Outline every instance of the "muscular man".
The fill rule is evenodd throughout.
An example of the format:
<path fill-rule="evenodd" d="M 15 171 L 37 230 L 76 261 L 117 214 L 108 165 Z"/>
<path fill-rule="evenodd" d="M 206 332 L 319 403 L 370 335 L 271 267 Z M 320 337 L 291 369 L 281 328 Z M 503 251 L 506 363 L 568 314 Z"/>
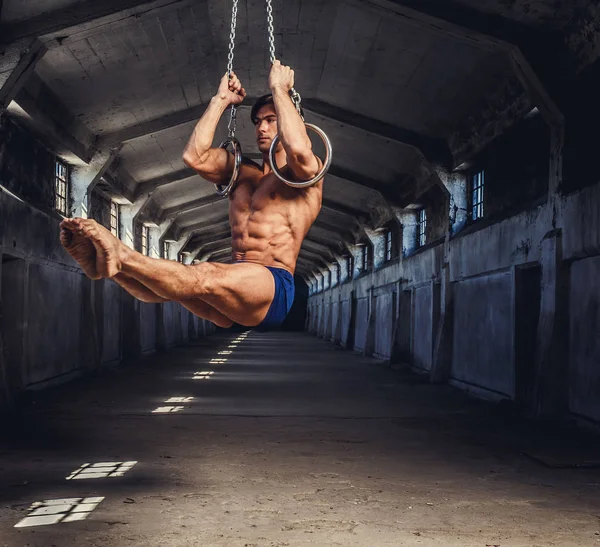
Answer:
<path fill-rule="evenodd" d="M 86 219 L 65 219 L 61 224 L 61 242 L 91 279 L 111 278 L 136 298 L 146 302 L 177 301 L 195 314 L 222 327 L 230 327 L 234 322 L 249 327 L 260 326 L 268 328 L 281 324 L 292 305 L 294 293 L 293 275 L 302 241 L 319 213 L 322 199 L 322 181 L 306 189 L 291 188 L 280 181 L 272 172 L 268 159 L 271 142 L 278 133 L 280 142 L 276 151 L 277 164 L 291 180 L 304 181 L 313 178 L 323 165 L 314 154 L 303 122 L 288 94 L 294 83 L 294 72 L 277 61 L 272 65 L 269 77 L 270 95 L 262 97 L 252 109 L 251 117 L 256 129 L 257 145 L 264 158 L 262 167 L 250 161 L 243 162 L 235 188 L 229 198 L 229 212 L 232 237 L 233 264 L 208 263 L 185 265 L 172 261 L 150 258 L 132 250 L 95 221 Z M 233 73 L 230 79 L 224 75 L 218 90 L 196 126 L 183 154 L 183 161 L 208 181 L 223 184 L 229 180 L 234 166 L 233 154 L 225 150 L 211 147 L 218 122 L 226 109 L 232 104 L 240 104 L 247 95 L 238 78 Z"/>

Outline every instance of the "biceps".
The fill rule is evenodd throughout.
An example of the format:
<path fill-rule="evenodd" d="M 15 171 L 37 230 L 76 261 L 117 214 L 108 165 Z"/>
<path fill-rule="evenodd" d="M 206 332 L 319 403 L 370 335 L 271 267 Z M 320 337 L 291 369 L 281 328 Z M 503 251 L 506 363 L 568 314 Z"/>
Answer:
<path fill-rule="evenodd" d="M 205 158 L 195 158 L 191 160 L 184 158 L 184 162 L 190 167 L 194 169 L 198 174 L 210 182 L 217 183 L 221 183 L 229 179 L 233 173 L 234 161 L 233 154 L 226 150 L 221 148 L 212 148 L 207 151 Z"/>
<path fill-rule="evenodd" d="M 299 181 L 305 181 L 310 180 L 316 176 L 322 167 L 322 162 L 311 150 L 306 153 L 293 155 L 288 156 L 288 166 L 295 178 Z"/>

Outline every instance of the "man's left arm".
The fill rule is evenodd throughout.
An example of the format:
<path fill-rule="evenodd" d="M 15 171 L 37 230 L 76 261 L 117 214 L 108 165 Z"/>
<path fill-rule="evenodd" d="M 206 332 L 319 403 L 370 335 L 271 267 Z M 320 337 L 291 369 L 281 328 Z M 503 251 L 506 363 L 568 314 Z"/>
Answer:
<path fill-rule="evenodd" d="M 288 166 L 297 180 L 304 181 L 314 178 L 321 168 L 321 163 L 312 150 L 312 144 L 307 134 L 305 124 L 290 97 L 289 92 L 294 83 L 294 72 L 288 67 L 281 65 L 279 61 L 275 61 L 271 70 L 269 81 L 277 114 L 278 132 L 280 141 L 286 153 Z"/>

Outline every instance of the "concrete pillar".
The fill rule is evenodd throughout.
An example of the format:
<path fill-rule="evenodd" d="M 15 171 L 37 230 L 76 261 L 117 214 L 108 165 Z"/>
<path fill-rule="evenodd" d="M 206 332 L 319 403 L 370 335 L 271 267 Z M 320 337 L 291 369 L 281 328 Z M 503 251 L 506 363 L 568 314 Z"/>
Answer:
<path fill-rule="evenodd" d="M 436 173 L 444 186 L 448 191 L 450 195 L 449 212 L 450 226 L 451 234 L 456 234 L 466 225 L 468 217 L 468 205 L 467 201 L 468 191 L 466 174 L 462 172 L 458 172 L 450 173 L 440 167 L 436 167 Z"/>
<path fill-rule="evenodd" d="M 72 206 L 69 212 L 69 216 L 74 217 L 88 218 L 88 214 L 90 206 L 89 201 L 89 197 L 94 187 L 100 180 L 113 163 L 118 154 L 118 149 L 97 152 L 88 165 L 76 166 L 71 169 L 70 177 L 71 187 Z"/>
<path fill-rule="evenodd" d="M 381 229 L 377 230 L 372 230 L 366 227 L 363 227 L 363 231 L 366 236 L 372 245 L 372 261 L 373 269 L 376 270 L 385 264 L 385 235 L 386 231 Z"/>
<path fill-rule="evenodd" d="M 353 270 L 351 278 L 353 279 L 359 276 L 362 272 L 362 247 L 359 245 L 350 245 L 349 248 L 353 258 Z"/>
<path fill-rule="evenodd" d="M 566 333 L 568 333 L 568 267 L 562 263 L 562 231 L 554 230 L 546 235 L 542 243 L 542 280 L 540 314 L 538 328 L 536 354 L 536 375 L 533 400 L 533 410 L 536 417 L 543 418 L 556 418 L 568 411 L 568 350 Z"/>
<path fill-rule="evenodd" d="M 369 288 L 367 296 L 368 300 L 368 315 L 366 337 L 363 352 L 363 356 L 370 356 L 374 353 L 375 347 L 376 312 L 376 299 L 374 295 L 374 287 Z"/>
<path fill-rule="evenodd" d="M 402 256 L 407 256 L 417 249 L 417 210 L 408 209 L 397 212 L 398 218 L 402 226 Z"/>

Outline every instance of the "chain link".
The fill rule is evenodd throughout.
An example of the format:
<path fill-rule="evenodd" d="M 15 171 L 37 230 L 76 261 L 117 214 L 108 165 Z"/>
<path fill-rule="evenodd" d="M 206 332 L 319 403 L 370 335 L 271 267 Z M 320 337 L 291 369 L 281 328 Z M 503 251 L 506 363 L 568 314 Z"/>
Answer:
<path fill-rule="evenodd" d="M 272 0 L 266 0 L 267 22 L 270 57 L 271 65 L 275 62 L 276 58 L 275 49 L 275 41 L 274 22 Z M 299 115 L 304 119 L 301 112 L 301 96 L 293 87 L 290 91 L 290 95 L 293 102 Z"/>
<path fill-rule="evenodd" d="M 238 0 L 233 0 L 232 15 L 231 25 L 229 46 L 228 63 L 227 71 L 229 76 L 233 71 L 233 67 L 234 53 L 236 33 L 237 16 L 238 8 Z"/>
<path fill-rule="evenodd" d="M 270 61 L 272 65 L 276 61 L 275 51 L 274 23 L 272 3 L 272 0 L 266 0 L 267 17 L 268 37 L 269 41 Z"/>
<path fill-rule="evenodd" d="M 231 25 L 229 47 L 227 73 L 230 78 L 233 71 L 234 52 L 235 46 L 236 31 L 238 7 L 238 0 L 233 0 Z M 228 125 L 228 136 L 231 138 L 235 137 L 235 133 L 237 128 L 237 122 L 236 118 L 237 114 L 237 109 L 236 105 L 232 104 L 230 110 L 230 117 Z"/>

